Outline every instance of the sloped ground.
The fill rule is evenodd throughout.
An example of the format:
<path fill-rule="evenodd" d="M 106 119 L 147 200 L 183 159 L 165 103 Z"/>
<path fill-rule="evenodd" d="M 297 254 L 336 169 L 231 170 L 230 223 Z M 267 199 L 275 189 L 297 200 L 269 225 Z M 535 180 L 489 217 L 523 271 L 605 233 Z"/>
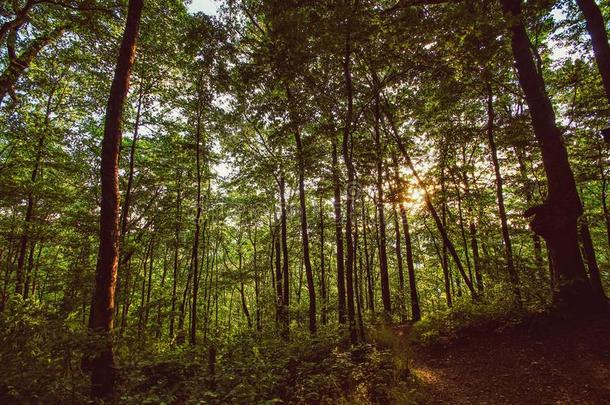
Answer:
<path fill-rule="evenodd" d="M 567 319 L 560 316 L 543 316 L 531 317 L 516 325 L 490 325 L 462 331 L 458 336 L 443 343 L 437 343 L 427 346 L 416 345 L 413 349 L 413 371 L 422 384 L 423 396 L 429 404 L 610 404 L 610 317 L 607 313 L 584 319 Z"/>

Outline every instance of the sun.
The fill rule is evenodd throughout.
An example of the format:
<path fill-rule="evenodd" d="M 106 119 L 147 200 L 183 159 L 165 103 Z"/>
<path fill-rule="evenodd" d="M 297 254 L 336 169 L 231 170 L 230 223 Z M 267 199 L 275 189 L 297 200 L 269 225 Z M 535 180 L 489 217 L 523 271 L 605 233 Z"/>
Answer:
<path fill-rule="evenodd" d="M 410 185 L 406 190 L 404 194 L 403 202 L 406 207 L 411 210 L 415 210 L 420 209 L 423 205 L 425 201 L 425 193 L 419 186 L 415 185 Z"/>

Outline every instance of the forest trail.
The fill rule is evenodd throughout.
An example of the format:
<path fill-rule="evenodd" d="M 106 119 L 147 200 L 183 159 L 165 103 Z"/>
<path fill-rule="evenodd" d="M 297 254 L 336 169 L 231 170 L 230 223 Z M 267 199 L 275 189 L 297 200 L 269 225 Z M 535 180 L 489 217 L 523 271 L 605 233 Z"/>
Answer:
<path fill-rule="evenodd" d="M 544 318 L 534 318 L 512 326 L 489 326 L 475 330 L 470 329 L 463 335 L 428 346 L 417 345 L 413 349 L 413 362 L 412 369 L 422 385 L 423 395 L 432 404 L 610 404 L 610 317 L 606 315 L 595 319 L 572 321 Z"/>

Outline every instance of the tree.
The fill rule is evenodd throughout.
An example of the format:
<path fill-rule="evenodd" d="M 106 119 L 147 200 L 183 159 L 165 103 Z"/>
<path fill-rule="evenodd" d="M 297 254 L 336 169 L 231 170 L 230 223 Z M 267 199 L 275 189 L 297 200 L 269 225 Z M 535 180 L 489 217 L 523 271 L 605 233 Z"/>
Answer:
<path fill-rule="evenodd" d="M 100 333 L 106 340 L 105 347 L 100 349 L 91 362 L 91 395 L 95 398 L 108 398 L 113 395 L 116 376 L 115 363 L 110 334 L 114 325 L 114 299 L 119 251 L 119 216 L 120 206 L 118 182 L 119 178 L 118 164 L 123 108 L 129 87 L 131 69 L 134 62 L 141 15 L 144 4 L 142 0 L 129 0 L 125 30 L 121 42 L 117 63 L 108 101 L 104 126 L 104 135 L 102 143 L 101 184 L 100 241 L 96 271 L 95 289 L 89 322 L 89 328 Z"/>
<path fill-rule="evenodd" d="M 557 302 L 570 307 L 577 307 L 586 303 L 590 297 L 590 287 L 585 271 L 577 240 L 577 222 L 582 212 L 582 205 L 577 192 L 573 174 L 569 164 L 567 152 L 555 120 L 555 113 L 545 89 L 544 80 L 538 71 L 531 51 L 529 39 L 524 25 L 520 0 L 501 0 L 503 10 L 510 19 L 511 43 L 520 85 L 523 90 L 528 105 L 535 134 L 541 150 L 544 168 L 547 176 L 548 193 L 545 202 L 526 211 L 525 216 L 534 217 L 530 224 L 533 230 L 545 239 L 549 248 L 558 282 L 556 294 Z"/>

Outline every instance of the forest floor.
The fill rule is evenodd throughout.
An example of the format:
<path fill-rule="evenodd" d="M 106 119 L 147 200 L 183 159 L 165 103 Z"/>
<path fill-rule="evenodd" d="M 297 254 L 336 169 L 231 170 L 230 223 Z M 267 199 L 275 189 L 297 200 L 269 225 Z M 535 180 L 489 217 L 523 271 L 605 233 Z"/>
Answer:
<path fill-rule="evenodd" d="M 494 323 L 468 328 L 451 337 L 441 338 L 430 344 L 415 344 L 413 348 L 413 361 L 412 370 L 421 384 L 422 396 L 431 404 L 610 404 L 610 316 L 605 314 L 587 319 L 568 320 L 557 316 L 532 316 L 516 324 Z"/>

